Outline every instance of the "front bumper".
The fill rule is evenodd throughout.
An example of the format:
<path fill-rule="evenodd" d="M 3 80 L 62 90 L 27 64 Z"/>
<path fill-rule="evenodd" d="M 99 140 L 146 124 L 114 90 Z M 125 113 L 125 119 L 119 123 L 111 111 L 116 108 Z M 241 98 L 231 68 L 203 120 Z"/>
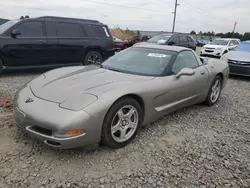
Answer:
<path fill-rule="evenodd" d="M 242 65 L 230 64 L 229 62 L 229 65 L 230 75 L 234 75 L 245 76 L 250 76 L 250 65 Z"/>
<path fill-rule="evenodd" d="M 34 96 L 29 88 L 30 87 L 26 87 L 18 92 L 14 100 L 14 118 L 17 124 L 23 131 L 27 133 L 32 137 L 49 146 L 56 148 L 64 149 L 80 147 L 91 144 L 96 143 L 100 141 L 101 133 L 101 122 L 98 122 L 98 118 L 95 118 L 83 110 L 79 111 L 73 111 L 65 109 L 59 107 L 59 104 L 41 99 Z M 82 129 L 85 129 L 84 133 L 79 135 L 65 138 L 59 138 L 54 136 L 53 133 L 55 131 L 62 131 Z M 27 98 L 32 98 L 34 102 L 28 103 L 25 102 Z"/>
<path fill-rule="evenodd" d="M 200 53 L 200 56 L 209 57 L 218 57 L 218 58 L 222 56 L 223 52 L 219 51 L 215 49 L 216 50 L 210 50 L 202 49 Z"/>

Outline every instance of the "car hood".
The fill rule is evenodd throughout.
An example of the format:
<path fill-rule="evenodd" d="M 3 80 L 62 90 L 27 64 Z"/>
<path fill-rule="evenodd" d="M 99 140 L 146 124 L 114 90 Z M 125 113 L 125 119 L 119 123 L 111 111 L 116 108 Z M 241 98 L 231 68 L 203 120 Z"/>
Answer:
<path fill-rule="evenodd" d="M 96 66 L 87 66 L 85 67 L 79 67 L 65 68 L 52 71 L 46 73 L 33 81 L 29 85 L 31 90 L 36 97 L 50 101 L 60 103 L 68 99 L 81 94 L 91 94 L 97 96 L 111 89 L 117 88 L 124 87 L 135 82 L 146 81 L 155 77 L 142 76 L 122 73 L 100 68 Z"/>
<path fill-rule="evenodd" d="M 226 52 L 225 56 L 227 59 L 237 61 L 250 62 L 250 52 L 245 52 L 235 51 L 231 51 L 227 53 Z"/>
<path fill-rule="evenodd" d="M 208 48 L 225 48 L 227 46 L 221 45 L 215 45 L 211 44 L 207 44 L 203 47 Z"/>

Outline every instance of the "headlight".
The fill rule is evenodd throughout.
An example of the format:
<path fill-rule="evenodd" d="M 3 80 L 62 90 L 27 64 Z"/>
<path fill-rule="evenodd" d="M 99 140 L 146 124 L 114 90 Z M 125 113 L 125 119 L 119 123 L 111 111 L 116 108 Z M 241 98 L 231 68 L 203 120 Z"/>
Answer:
<path fill-rule="evenodd" d="M 63 131 L 54 131 L 53 133 L 54 137 L 61 138 L 67 138 L 77 136 L 84 134 L 85 134 L 85 130 L 81 129 L 77 130 L 73 130 Z"/>
<path fill-rule="evenodd" d="M 59 105 L 59 107 L 75 111 L 78 111 L 83 109 L 88 106 L 92 103 L 96 101 L 97 99 L 97 97 L 95 95 L 83 93 L 66 100 Z"/>

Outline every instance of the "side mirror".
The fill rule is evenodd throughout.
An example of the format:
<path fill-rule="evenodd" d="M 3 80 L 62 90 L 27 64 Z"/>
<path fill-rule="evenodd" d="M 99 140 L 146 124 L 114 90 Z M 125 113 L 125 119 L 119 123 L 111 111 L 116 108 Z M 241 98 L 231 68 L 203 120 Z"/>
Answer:
<path fill-rule="evenodd" d="M 232 46 L 234 46 L 234 43 L 230 43 L 229 45 Z"/>
<path fill-rule="evenodd" d="M 184 68 L 174 76 L 177 78 L 178 78 L 183 75 L 187 75 L 190 76 L 195 74 L 195 70 L 194 70 L 190 68 Z"/>
<path fill-rule="evenodd" d="M 167 44 L 169 45 L 173 45 L 176 44 L 172 41 L 171 41 Z"/>
<path fill-rule="evenodd" d="M 11 33 L 12 36 L 15 37 L 19 35 L 21 35 L 21 31 L 18 29 L 13 29 Z"/>

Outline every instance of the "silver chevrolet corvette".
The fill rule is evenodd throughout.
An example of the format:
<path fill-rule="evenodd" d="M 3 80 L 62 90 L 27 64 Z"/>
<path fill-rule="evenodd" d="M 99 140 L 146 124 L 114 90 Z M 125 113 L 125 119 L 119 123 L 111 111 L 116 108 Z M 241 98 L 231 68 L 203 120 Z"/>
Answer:
<path fill-rule="evenodd" d="M 59 148 L 73 148 L 101 142 L 112 148 L 119 148 L 130 142 L 135 137 L 140 126 L 145 125 L 154 120 L 158 117 L 184 107 L 203 102 L 210 106 L 214 105 L 219 99 L 221 92 L 227 81 L 229 73 L 228 64 L 224 61 L 217 59 L 202 59 L 193 51 L 188 48 L 148 44 L 138 44 L 115 55 L 107 60 L 100 66 L 91 65 L 82 67 L 69 67 L 56 69 L 45 73 L 25 85 L 17 91 L 14 101 L 14 116 L 18 126 L 31 136 L 52 147 Z"/>

